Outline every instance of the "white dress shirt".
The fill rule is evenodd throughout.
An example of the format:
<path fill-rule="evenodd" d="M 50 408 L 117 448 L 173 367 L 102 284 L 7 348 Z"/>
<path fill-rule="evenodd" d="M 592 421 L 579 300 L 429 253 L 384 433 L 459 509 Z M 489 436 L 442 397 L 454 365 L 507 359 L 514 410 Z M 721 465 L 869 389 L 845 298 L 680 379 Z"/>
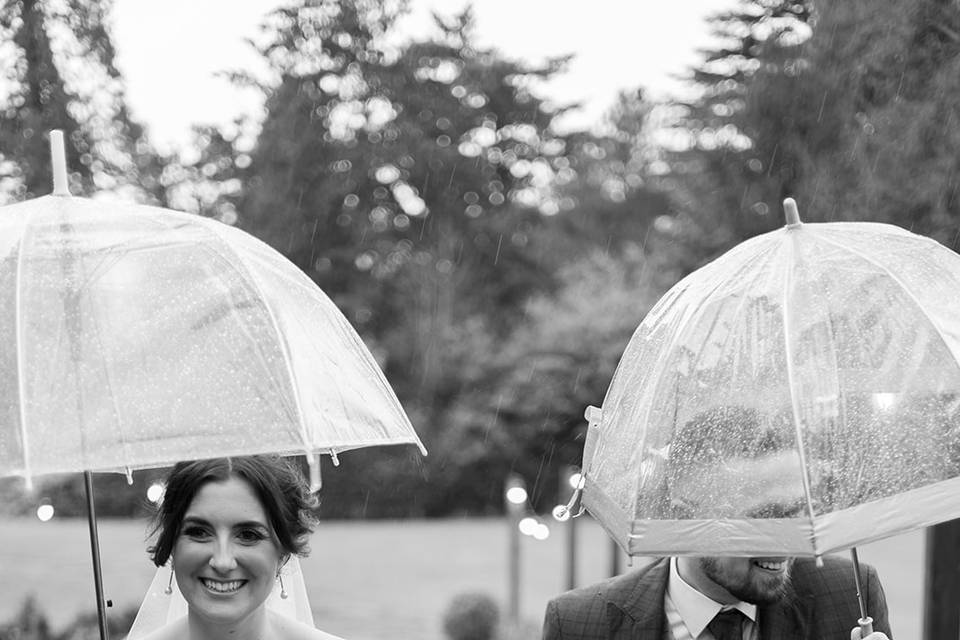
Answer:
<path fill-rule="evenodd" d="M 732 605 L 724 605 L 713 600 L 697 590 L 682 579 L 678 571 L 676 558 L 671 558 L 669 576 L 664 608 L 668 623 L 666 638 L 670 640 L 716 640 L 706 627 L 717 613 L 724 609 L 736 608 L 744 614 L 748 621 L 744 626 L 743 633 L 744 640 L 758 640 L 757 609 L 756 605 L 740 601 Z"/>

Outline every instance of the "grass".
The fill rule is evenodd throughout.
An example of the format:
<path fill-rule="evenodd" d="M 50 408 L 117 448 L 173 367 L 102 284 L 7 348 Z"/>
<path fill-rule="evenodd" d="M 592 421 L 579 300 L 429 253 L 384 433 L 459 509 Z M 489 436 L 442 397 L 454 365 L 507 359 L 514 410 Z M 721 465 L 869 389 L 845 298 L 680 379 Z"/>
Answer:
<path fill-rule="evenodd" d="M 503 519 L 450 519 L 426 521 L 323 522 L 312 539 L 313 554 L 303 562 L 303 567 L 318 627 L 351 640 L 442 640 L 441 618 L 452 596 L 467 591 L 486 592 L 500 602 L 504 613 L 508 606 L 508 527 Z M 87 521 L 62 519 L 43 523 L 33 519 L 5 519 L 0 526 L 0 621 L 10 619 L 30 592 L 36 595 L 55 630 L 61 629 L 79 613 L 91 611 L 95 607 Z M 859 548 L 860 559 L 877 567 L 886 588 L 895 638 L 920 638 L 922 609 L 924 534 L 915 532 Z M 105 594 L 118 610 L 138 605 L 155 571 L 145 555 L 145 524 L 135 521 L 103 520 L 99 526 Z M 567 531 L 555 523 L 549 540 L 540 542 L 528 537 L 521 540 L 520 615 L 536 638 L 547 599 L 565 589 Z M 577 585 L 583 585 L 606 577 L 611 567 L 611 545 L 599 525 L 585 517 L 577 521 Z M 629 569 L 621 556 L 620 567 Z"/>

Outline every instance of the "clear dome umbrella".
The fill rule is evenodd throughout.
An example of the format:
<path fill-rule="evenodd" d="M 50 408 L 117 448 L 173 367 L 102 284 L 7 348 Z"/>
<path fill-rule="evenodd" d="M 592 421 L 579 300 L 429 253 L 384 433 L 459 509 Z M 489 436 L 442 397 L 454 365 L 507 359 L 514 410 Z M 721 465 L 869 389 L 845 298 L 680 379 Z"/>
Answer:
<path fill-rule="evenodd" d="M 786 200 L 787 226 L 744 242 L 682 280 L 663 296 L 639 326 L 626 348 L 600 409 L 588 410 L 589 427 L 584 454 L 583 504 L 629 555 L 817 556 L 960 517 L 960 256 L 936 242 L 890 225 L 862 222 L 801 224 L 793 200 Z"/>
<path fill-rule="evenodd" d="M 61 132 L 53 132 L 54 194 L 0 209 L 0 476 L 35 476 L 48 473 L 85 472 L 89 491 L 91 471 L 123 471 L 171 465 L 177 460 L 262 453 L 307 454 L 315 483 L 319 467 L 314 456 L 376 445 L 411 444 L 426 452 L 389 384 L 356 332 L 332 302 L 304 273 L 273 249 L 244 232 L 211 219 L 164 209 L 71 197 L 67 189 Z M 105 632 L 94 519 L 90 514 L 102 636 Z"/>

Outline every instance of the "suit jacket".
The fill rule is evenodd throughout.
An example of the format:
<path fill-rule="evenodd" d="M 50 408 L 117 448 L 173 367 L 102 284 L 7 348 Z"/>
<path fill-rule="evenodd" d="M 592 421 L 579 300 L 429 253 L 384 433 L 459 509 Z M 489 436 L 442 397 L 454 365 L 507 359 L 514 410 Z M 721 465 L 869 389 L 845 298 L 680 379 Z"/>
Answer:
<path fill-rule="evenodd" d="M 663 640 L 666 627 L 664 601 L 669 573 L 669 559 L 665 558 L 638 570 L 562 594 L 547 604 L 542 640 Z M 792 592 L 778 603 L 759 607 L 760 640 L 848 640 L 860 616 L 852 561 L 834 556 L 823 556 L 824 565 L 818 569 L 813 558 L 796 558 L 792 568 Z M 868 615 L 873 618 L 874 631 L 881 631 L 891 637 L 885 596 L 876 572 L 871 566 L 861 563 L 862 584 Z"/>

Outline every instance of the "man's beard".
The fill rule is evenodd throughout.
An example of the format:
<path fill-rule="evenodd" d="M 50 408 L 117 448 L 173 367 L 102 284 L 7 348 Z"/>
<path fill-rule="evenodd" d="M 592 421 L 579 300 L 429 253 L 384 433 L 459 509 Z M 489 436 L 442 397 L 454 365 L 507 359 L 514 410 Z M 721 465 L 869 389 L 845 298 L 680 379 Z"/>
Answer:
<path fill-rule="evenodd" d="M 751 563 L 745 576 L 733 574 L 727 569 L 716 562 L 716 558 L 710 557 L 701 557 L 700 563 L 703 573 L 712 581 L 722 587 L 733 596 L 742 601 L 758 605 L 772 604 L 781 600 L 789 594 L 791 559 L 787 560 L 787 567 L 782 575 L 765 575 Z"/>

